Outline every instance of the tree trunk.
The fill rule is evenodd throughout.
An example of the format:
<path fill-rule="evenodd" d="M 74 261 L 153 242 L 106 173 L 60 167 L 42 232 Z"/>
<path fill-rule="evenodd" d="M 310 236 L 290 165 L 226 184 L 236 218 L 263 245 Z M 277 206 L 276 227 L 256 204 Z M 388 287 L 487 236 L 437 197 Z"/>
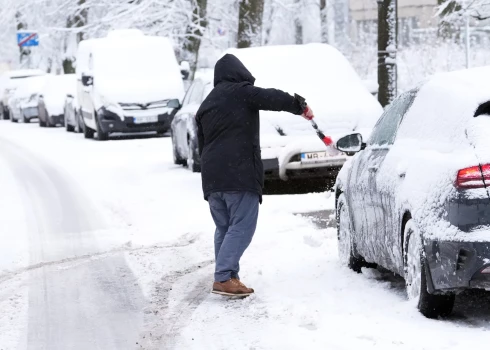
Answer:
<path fill-rule="evenodd" d="M 454 24 L 449 21 L 445 21 L 444 18 L 452 13 L 461 11 L 462 7 L 459 3 L 454 0 L 438 0 L 438 7 L 445 3 L 449 2 L 444 10 L 440 15 L 438 30 L 438 36 L 444 38 L 449 38 L 455 34 L 459 28 L 459 24 Z"/>
<path fill-rule="evenodd" d="M 78 0 L 77 9 L 75 15 L 68 17 L 67 22 L 67 28 L 81 28 L 87 24 L 88 20 L 88 10 L 82 6 L 86 3 L 86 0 Z M 62 63 L 64 74 L 71 74 L 75 73 L 75 66 L 74 68 L 75 57 L 66 57 Z M 84 35 L 83 31 L 79 31 L 76 35 L 76 40 L 77 44 L 84 39 Z M 67 49 L 68 43 L 65 44 L 65 50 Z"/>
<path fill-rule="evenodd" d="M 380 104 L 384 107 L 393 101 L 397 93 L 397 73 L 396 64 L 397 42 L 397 0 L 378 0 L 378 78 L 379 90 L 378 97 Z"/>
<path fill-rule="evenodd" d="M 328 14 L 327 5 L 327 1 L 325 0 L 320 0 L 320 7 L 321 27 L 321 42 L 324 43 L 328 43 L 328 22 L 327 18 Z"/>
<path fill-rule="evenodd" d="M 201 41 L 203 35 L 203 31 L 207 25 L 207 17 L 206 13 L 207 5 L 207 0 L 195 0 L 193 4 L 194 7 L 193 12 L 193 17 L 191 25 L 188 25 L 186 32 L 187 42 L 185 46 L 186 53 L 189 60 L 191 70 L 189 79 L 193 80 L 195 72 L 197 68 L 198 58 Z"/>
<path fill-rule="evenodd" d="M 25 65 L 29 66 L 29 60 L 31 52 L 31 50 L 27 47 L 20 47 L 19 45 L 19 60 L 21 67 L 24 67 Z M 17 27 L 17 31 L 29 29 L 27 27 L 27 23 L 24 21 L 22 13 L 18 12 L 15 15 L 16 19 Z"/>
<path fill-rule="evenodd" d="M 241 0 L 239 10 L 238 38 L 237 47 L 240 48 L 245 48 L 253 46 L 258 43 L 261 44 L 262 23 L 262 19 L 264 7 L 264 0 Z"/>
<path fill-rule="evenodd" d="M 298 46 L 299 45 L 303 44 L 303 28 L 301 16 L 302 14 L 302 7 L 300 3 L 301 0 L 295 0 L 295 7 L 296 11 L 295 18 L 295 42 Z"/>

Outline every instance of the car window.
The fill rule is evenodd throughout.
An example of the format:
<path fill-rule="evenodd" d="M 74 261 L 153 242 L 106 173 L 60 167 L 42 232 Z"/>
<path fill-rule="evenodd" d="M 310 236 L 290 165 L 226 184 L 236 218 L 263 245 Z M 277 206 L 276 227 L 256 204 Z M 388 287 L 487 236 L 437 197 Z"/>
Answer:
<path fill-rule="evenodd" d="M 193 90 L 190 97 L 189 103 L 192 104 L 198 104 L 200 105 L 202 101 L 202 97 L 204 88 L 202 81 L 198 80 L 196 80 L 193 85 Z"/>
<path fill-rule="evenodd" d="M 187 91 L 183 101 L 182 104 L 184 106 L 188 104 L 193 90 L 194 84 L 192 84 Z"/>
<path fill-rule="evenodd" d="M 392 103 L 386 110 L 380 118 L 374 128 L 368 143 L 370 145 L 390 145 L 394 143 L 395 137 L 404 115 L 406 114 L 413 102 L 416 96 L 416 91 L 410 91 L 403 94 Z"/>

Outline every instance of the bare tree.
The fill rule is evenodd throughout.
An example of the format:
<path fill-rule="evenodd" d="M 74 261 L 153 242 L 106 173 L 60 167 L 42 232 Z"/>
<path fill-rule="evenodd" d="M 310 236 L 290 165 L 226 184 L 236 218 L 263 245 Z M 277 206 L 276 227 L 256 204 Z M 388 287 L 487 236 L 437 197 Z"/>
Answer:
<path fill-rule="evenodd" d="M 325 0 L 320 0 L 320 7 L 321 27 L 321 39 L 322 43 L 328 43 L 328 16 L 327 1 Z"/>
<path fill-rule="evenodd" d="M 237 48 L 245 48 L 253 46 L 257 43 L 261 44 L 262 21 L 264 6 L 264 0 L 241 0 L 239 10 L 238 37 Z"/>

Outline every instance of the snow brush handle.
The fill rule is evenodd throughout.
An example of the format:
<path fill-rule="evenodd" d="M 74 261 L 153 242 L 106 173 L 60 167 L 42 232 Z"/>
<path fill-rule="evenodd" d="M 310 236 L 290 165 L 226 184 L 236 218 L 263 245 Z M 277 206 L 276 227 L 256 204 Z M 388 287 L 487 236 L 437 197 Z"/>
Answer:
<path fill-rule="evenodd" d="M 310 121 L 318 136 L 326 146 L 331 146 L 333 145 L 333 141 L 331 138 L 331 137 L 324 135 L 322 131 L 319 130 L 318 126 L 314 120 L 312 120 Z"/>
<path fill-rule="evenodd" d="M 331 146 L 333 145 L 333 141 L 329 136 L 325 136 L 322 131 L 319 130 L 318 126 L 315 121 L 312 118 L 310 121 L 317 134 L 322 141 L 326 146 Z M 305 98 L 297 94 L 294 95 L 295 98 L 299 103 L 303 111 L 307 106 L 307 104 Z"/>

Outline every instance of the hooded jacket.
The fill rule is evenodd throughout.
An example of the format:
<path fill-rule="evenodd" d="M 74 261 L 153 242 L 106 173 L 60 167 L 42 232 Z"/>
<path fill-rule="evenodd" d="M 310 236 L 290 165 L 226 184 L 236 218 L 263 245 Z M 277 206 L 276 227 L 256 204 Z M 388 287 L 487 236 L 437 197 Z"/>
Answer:
<path fill-rule="evenodd" d="M 201 105 L 196 115 L 196 121 L 198 129 L 199 152 L 201 156 L 201 168 L 202 184 L 205 200 L 212 192 L 235 191 L 248 191 L 256 193 L 261 197 L 264 180 L 263 164 L 261 158 L 259 110 L 284 111 L 299 115 L 303 112 L 302 104 L 296 98 L 283 91 L 275 89 L 265 89 L 254 86 L 255 79 L 238 58 L 228 53 L 217 62 L 214 71 L 214 88 Z"/>

